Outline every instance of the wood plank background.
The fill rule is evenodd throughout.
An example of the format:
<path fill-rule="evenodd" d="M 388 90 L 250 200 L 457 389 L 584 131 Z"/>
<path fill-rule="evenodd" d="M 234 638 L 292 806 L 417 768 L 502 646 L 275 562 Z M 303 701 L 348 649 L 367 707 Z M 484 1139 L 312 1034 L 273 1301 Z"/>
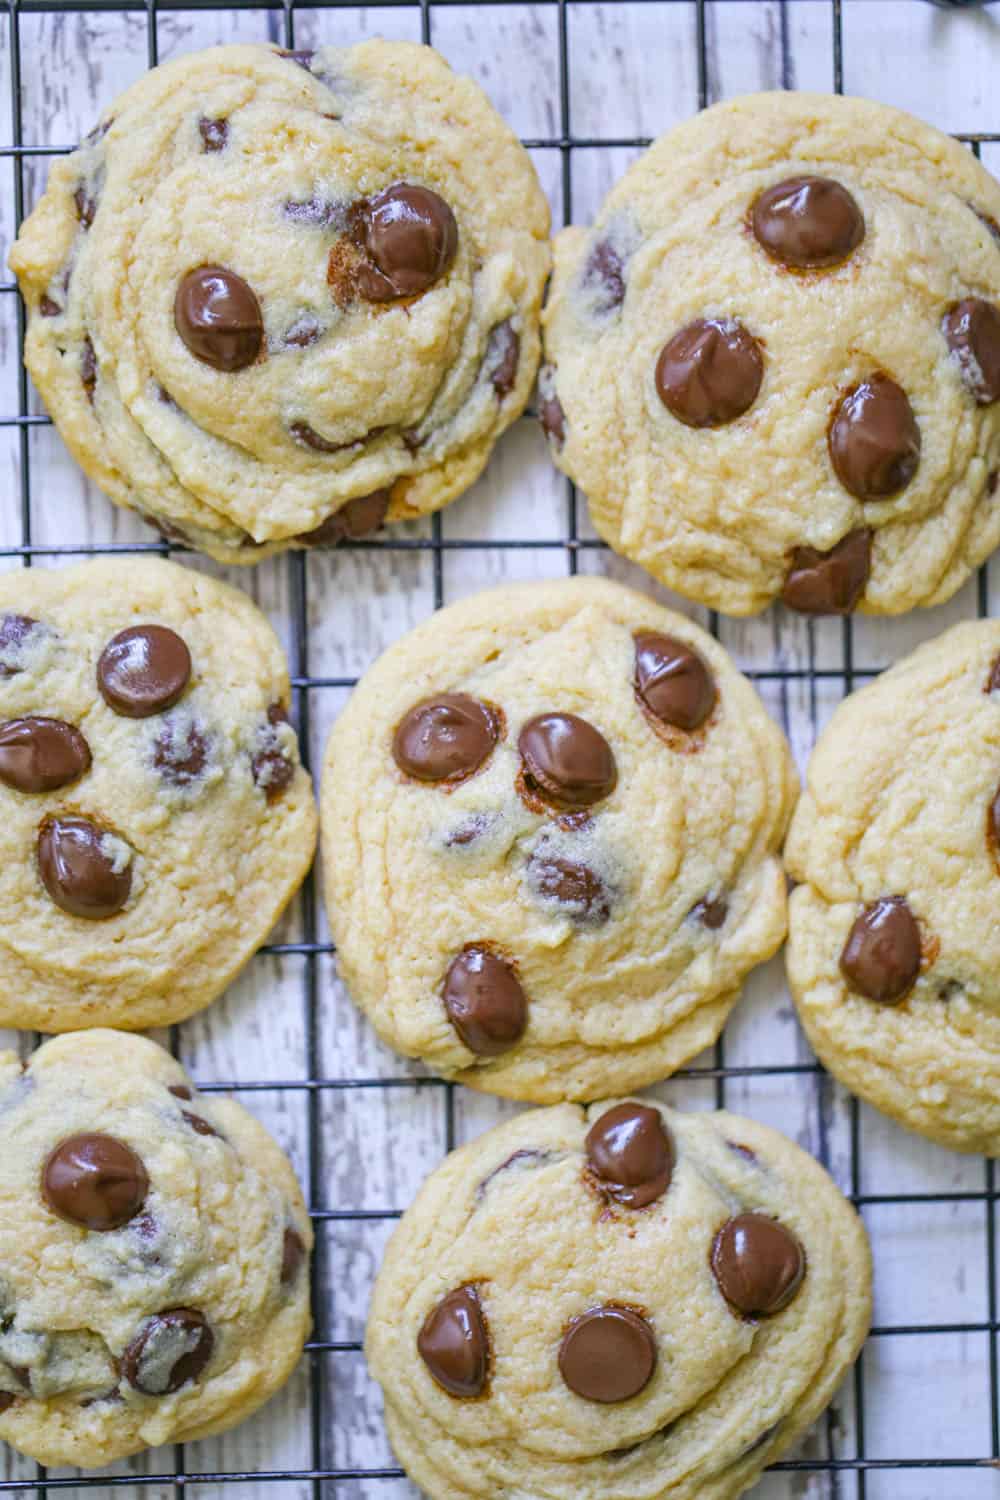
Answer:
<path fill-rule="evenodd" d="M 116 1469 L 120 1476 L 244 1474 L 232 1482 L 190 1480 L 184 1488 L 199 1500 L 404 1500 L 417 1492 L 399 1477 L 255 1480 L 254 1471 L 394 1468 L 359 1347 L 370 1284 L 395 1218 L 449 1145 L 475 1135 L 516 1107 L 445 1087 L 381 1047 L 340 988 L 333 956 L 286 950 L 329 935 L 308 891 L 272 939 L 283 951 L 261 954 L 224 998 L 169 1038 L 199 1080 L 234 1085 L 292 1154 L 318 1216 L 317 1344 L 285 1392 L 251 1423 L 217 1441 L 154 1452 Z M 915 0 L 563 0 L 559 3 L 346 5 L 291 11 L 296 45 L 343 44 L 373 34 L 420 39 L 426 18 L 433 44 L 477 80 L 531 147 L 557 223 L 587 220 L 640 146 L 559 146 L 568 134 L 594 142 L 652 138 L 708 100 L 766 87 L 834 88 L 836 40 L 841 46 L 844 89 L 908 107 L 954 133 L 1000 131 L 1000 11 L 948 12 Z M 755 973 L 719 1050 L 655 1092 L 679 1106 L 709 1109 L 721 1102 L 778 1126 L 826 1162 L 845 1190 L 859 1194 L 876 1251 L 876 1325 L 861 1370 L 795 1456 L 804 1460 L 981 1460 L 998 1456 L 990 1373 L 997 1356 L 994 1203 L 945 1196 L 994 1190 L 986 1166 L 922 1143 L 848 1098 L 819 1073 L 796 1023 L 779 962 Z M 585 508 L 549 464 L 538 429 L 526 418 L 505 437 L 484 478 L 440 519 L 444 549 L 435 555 L 430 521 L 397 532 L 412 548 L 383 544 L 227 572 L 263 606 L 293 652 L 293 673 L 345 683 L 433 607 L 496 581 L 564 575 L 569 568 L 612 574 L 703 618 L 596 545 Z M 127 12 L 69 10 L 0 16 L 0 112 L 9 93 L 13 44 L 19 44 L 20 108 L 0 113 L 0 243 L 5 259 L 21 194 L 26 212 L 44 187 L 47 157 L 10 148 L 68 146 L 90 127 L 101 109 L 150 63 L 218 42 L 287 39 L 284 6 L 190 12 L 148 0 Z M 72 464 L 52 426 L 15 420 L 42 410 L 20 375 L 17 296 L 7 283 L 0 307 L 0 569 L 65 563 L 86 546 L 147 546 L 156 538 L 143 524 L 114 509 Z M 761 691 L 803 765 L 818 730 L 849 686 L 958 619 L 998 607 L 997 583 L 985 572 L 947 606 L 897 621 L 808 622 L 776 609 L 752 621 L 720 621 L 719 636 L 747 670 L 802 672 L 791 681 L 761 680 Z M 966 1467 L 772 1471 L 753 1493 L 762 1500 L 1000 1500 L 1000 1470 Z M 349 688 L 324 684 L 297 692 L 313 765 Z M 170 1480 L 82 1487 L 67 1470 L 65 1493 L 165 1500 L 184 1491 Z M 0 1478 L 36 1484 L 36 1468 L 4 1451 Z M 877 1201 L 896 1194 L 942 1195 L 907 1205 Z M 1000 147 L 983 147 L 983 159 L 1000 170 Z M 227 575 L 206 560 L 184 555 L 185 564 Z"/>

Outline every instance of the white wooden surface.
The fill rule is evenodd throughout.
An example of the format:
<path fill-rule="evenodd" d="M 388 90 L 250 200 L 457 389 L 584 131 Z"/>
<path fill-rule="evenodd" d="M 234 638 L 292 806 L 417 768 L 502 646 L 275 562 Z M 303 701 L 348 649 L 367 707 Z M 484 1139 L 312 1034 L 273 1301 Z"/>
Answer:
<path fill-rule="evenodd" d="M 315 961 L 315 1068 L 324 1080 L 393 1079 L 388 1088 L 262 1089 L 241 1095 L 280 1137 L 308 1183 L 310 1110 L 318 1140 L 313 1208 L 373 1211 L 371 1219 L 321 1221 L 318 1340 L 359 1341 L 370 1284 L 393 1220 L 447 1146 L 449 1095 L 377 1043 L 338 985 L 334 959 L 323 954 Z M 864 1354 L 864 1442 L 870 1459 L 983 1458 L 991 1453 L 987 1209 L 979 1201 L 864 1206 L 876 1253 L 876 1325 L 979 1325 L 977 1331 L 873 1336 Z M 1000 12 L 947 13 L 915 0 L 842 0 L 844 87 L 913 109 L 954 132 L 1000 130 Z M 654 136 L 699 105 L 695 8 L 691 0 L 568 0 L 569 123 L 573 136 L 599 140 Z M 985 1164 L 924 1145 L 861 1106 L 854 1160 L 849 1101 L 829 1082 L 803 1071 L 730 1076 L 721 1087 L 697 1073 L 662 1086 L 662 1096 L 688 1108 L 714 1108 L 716 1098 L 778 1126 L 826 1161 L 844 1188 L 877 1194 L 980 1192 Z M 358 1351 L 319 1351 L 263 1414 L 225 1438 L 185 1448 L 186 1473 L 392 1466 L 376 1395 Z M 538 429 L 526 419 L 507 435 L 481 483 L 442 517 L 445 540 L 478 539 L 483 546 L 444 552 L 442 578 L 446 601 L 501 580 L 563 575 L 570 553 L 558 545 L 524 551 L 502 545 L 522 536 L 559 543 L 569 532 L 568 489 L 549 465 Z M 20 16 L 23 142 L 30 145 L 71 144 L 148 61 L 146 15 L 61 13 Z M 433 554 L 380 549 L 307 558 L 308 670 L 314 677 L 351 678 L 435 605 Z M 273 1083 L 306 1080 L 311 1068 L 305 956 L 260 956 L 221 1002 L 179 1030 L 179 1052 L 200 1080 Z M 432 6 L 432 39 L 455 66 L 476 76 L 524 138 L 551 140 L 561 133 L 558 10 L 553 3 Z M 821 0 L 708 0 L 705 13 L 708 98 L 761 88 L 832 88 L 833 6 Z M 845 688 L 843 627 L 769 612 L 755 621 L 721 621 L 720 637 L 747 669 L 828 668 L 832 678 L 761 683 L 768 705 L 787 729 L 800 762 Z M 33 543 L 39 547 L 151 541 L 153 533 L 106 502 L 71 463 L 54 430 L 43 425 L 28 432 Z M 1000 1470 L 910 1468 L 856 1473 L 772 1472 L 754 1493 L 762 1500 L 1000 1500 Z M 809 1064 L 811 1056 L 794 1018 L 779 962 L 756 973 L 725 1035 L 724 1060 L 732 1068 Z M 160 59 L 228 40 L 283 40 L 281 10 L 161 13 L 156 20 Z M 420 39 L 417 4 L 392 7 L 338 5 L 295 14 L 295 41 L 300 46 L 380 34 Z M 974 581 L 949 606 L 898 621 L 855 622 L 853 660 L 857 671 L 879 667 L 978 607 Z M 572 217 L 585 222 L 636 149 L 589 146 L 570 153 Z M 294 564 L 281 560 L 230 577 L 251 592 L 291 642 Z M 16 429 L 0 426 L 0 548 L 21 544 L 21 455 Z M 858 1451 L 852 1384 L 805 1443 L 800 1458 L 851 1457 Z M 197 1500 L 306 1500 L 310 1482 L 190 1483 Z M 0 415 L 18 412 L 16 298 L 0 295 Z M 457 1142 L 476 1134 L 515 1107 L 457 1091 L 451 1118 Z M 343 1500 L 403 1500 L 416 1494 L 403 1479 L 325 1480 L 319 1492 Z M 313 764 L 347 690 L 327 687 L 308 691 Z M 564 218 L 561 153 L 556 145 L 532 151 L 558 225 Z M 9 21 L 0 20 L 0 147 L 11 145 Z M 14 228 L 14 161 L 0 156 L 0 238 L 4 255 Z M 640 572 L 594 548 L 580 552 L 580 569 L 613 574 L 656 593 Z M 178 1454 L 161 1449 L 119 1469 L 122 1474 L 173 1474 Z M 175 1494 L 172 1482 L 65 1493 L 165 1497 Z M 46 159 L 28 156 L 22 169 L 28 207 L 44 186 Z M 274 938 L 293 943 L 305 933 L 301 903 Z M 35 1468 L 4 1452 L 1 1477 L 33 1479 Z M 320 1403 L 321 1448 L 312 1453 L 311 1390 Z M 986 146 L 983 159 L 1000 171 L 1000 148 Z M 593 537 L 580 499 L 579 535 Z M 988 583 L 990 608 L 998 608 L 997 582 Z M 428 522 L 404 534 L 430 537 Z"/>

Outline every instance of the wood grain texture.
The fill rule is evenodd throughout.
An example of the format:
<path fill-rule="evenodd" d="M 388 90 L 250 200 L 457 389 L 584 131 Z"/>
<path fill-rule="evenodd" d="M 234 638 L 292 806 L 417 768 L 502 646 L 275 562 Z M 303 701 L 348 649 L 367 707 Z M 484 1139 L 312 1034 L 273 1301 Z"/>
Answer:
<path fill-rule="evenodd" d="M 351 1346 L 361 1340 L 369 1289 L 394 1219 L 452 1140 L 462 1142 L 514 1111 L 516 1106 L 445 1087 L 383 1048 L 350 1004 L 330 955 L 261 954 L 224 998 L 169 1039 L 199 1080 L 264 1085 L 240 1093 L 290 1151 L 318 1214 L 317 1341 Z M 704 611 L 670 597 L 636 569 L 598 547 L 584 504 L 549 464 L 538 428 L 526 418 L 505 437 L 481 481 L 440 518 L 445 547 L 438 572 L 432 552 L 382 546 L 267 563 L 254 572 L 226 570 L 188 555 L 183 562 L 233 580 L 256 598 L 294 651 L 293 672 L 346 682 L 435 607 L 493 583 L 581 571 L 612 574 L 710 624 Z M 556 223 L 586 222 L 640 147 L 588 144 L 564 154 L 557 142 L 565 133 L 593 142 L 649 139 L 690 114 L 701 102 L 694 0 L 568 0 L 565 13 L 568 77 L 563 115 L 558 6 L 544 3 L 431 6 L 431 39 L 457 68 L 476 76 L 523 137 L 555 143 L 532 148 Z M 876 1335 L 863 1358 L 864 1448 L 870 1458 L 984 1458 L 991 1454 L 988 1217 L 982 1201 L 865 1206 L 876 1254 L 876 1325 L 977 1325 L 977 1332 Z M 924 1144 L 847 1097 L 815 1069 L 787 994 L 779 961 L 754 974 L 719 1049 L 655 1092 L 673 1103 L 702 1110 L 724 1103 L 778 1126 L 827 1163 L 842 1186 L 866 1194 L 980 1192 L 985 1166 Z M 1000 15 L 944 12 L 914 0 L 842 0 L 844 88 L 905 106 L 955 132 L 999 130 Z M 123 1475 L 267 1471 L 395 1466 L 381 1426 L 379 1400 L 356 1348 L 308 1356 L 289 1388 L 252 1422 L 221 1440 L 152 1453 L 118 1468 Z M 984 603 L 995 611 L 1000 564 L 943 608 L 900 620 L 810 623 L 775 609 L 754 620 L 718 622 L 719 636 L 746 670 L 823 668 L 831 676 L 759 683 L 769 708 L 788 732 L 800 765 L 846 688 Z M 74 143 L 120 89 L 143 72 L 152 54 L 144 12 L 20 16 L 21 112 L 0 112 L 0 142 L 48 146 Z M 51 425 L 34 425 L 23 442 L 15 427 L 0 425 L 0 546 L 148 545 L 156 537 L 143 523 L 112 507 L 73 465 Z M 835 7 L 823 0 L 706 0 L 704 81 L 707 101 L 762 87 L 832 88 Z M 770 1473 L 757 1488 L 758 1500 L 1000 1500 L 1000 1473 L 968 1469 Z M 224 40 L 285 40 L 281 8 L 164 12 L 157 17 L 154 54 L 163 59 Z M 270 1482 L 247 1479 L 187 1486 L 199 1499 L 412 1500 L 417 1491 L 398 1478 Z M 420 7 L 332 5 L 295 14 L 296 44 L 346 43 L 374 34 L 420 39 Z M 849 1381 L 832 1414 L 806 1439 L 799 1456 L 815 1462 L 857 1454 L 856 1383 Z M 29 208 L 45 185 L 46 157 L 28 155 L 21 164 L 0 157 L 0 248 L 15 234 L 15 179 Z M 16 296 L 0 292 L 0 415 L 20 411 Z M 313 765 L 349 690 L 339 684 L 297 693 Z M 309 893 L 284 920 L 273 942 L 328 941 L 324 918 Z M 173 1498 L 174 1482 L 66 1492 Z M 9 97 L 11 27 L 0 16 L 0 100 Z M 32 1480 L 35 1468 L 4 1451 L 0 1478 Z M 434 526 L 427 520 L 394 533 L 409 542 L 429 542 Z M 21 485 L 24 460 L 31 524 L 22 530 Z M 1000 149 L 986 146 L 983 160 L 1000 170 Z M 26 411 L 43 415 L 31 391 Z M 22 564 L 0 555 L 0 571 Z"/>

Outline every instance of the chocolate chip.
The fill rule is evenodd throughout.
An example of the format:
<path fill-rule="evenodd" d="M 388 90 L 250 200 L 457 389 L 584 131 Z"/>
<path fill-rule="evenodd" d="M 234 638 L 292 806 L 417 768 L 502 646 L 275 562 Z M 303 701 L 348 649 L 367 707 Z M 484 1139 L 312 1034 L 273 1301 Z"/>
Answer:
<path fill-rule="evenodd" d="M 149 1179 L 141 1158 L 125 1143 L 111 1136 L 98 1133 L 81 1133 L 63 1140 L 48 1157 L 42 1172 L 41 1191 L 46 1204 L 59 1218 L 94 1231 L 118 1230 L 136 1216 L 142 1207 L 149 1189 Z"/>
<path fill-rule="evenodd" d="M 490 380 L 497 395 L 501 402 L 515 386 L 520 354 L 520 338 L 509 319 L 492 328 L 486 350 L 486 363 L 490 370 Z"/>
<path fill-rule="evenodd" d="M 156 625 L 141 625 L 126 629 L 115 636 L 103 650 L 97 666 L 97 679 L 102 698 L 118 715 L 134 719 L 145 718 L 161 712 L 176 704 L 189 683 L 192 663 L 188 647 L 179 635 L 167 627 Z"/>
<path fill-rule="evenodd" d="M 847 392 L 840 401 L 829 428 L 828 446 L 832 464 L 838 478 L 848 492 L 864 501 L 883 499 L 897 493 L 910 483 L 917 471 L 921 449 L 921 434 L 906 392 L 887 374 L 876 373 Z"/>
<path fill-rule="evenodd" d="M 758 1162 L 758 1158 L 755 1152 L 750 1148 L 740 1143 L 727 1140 L 726 1145 L 732 1152 L 751 1164 L 756 1165 Z"/>
<path fill-rule="evenodd" d="M 528 1148 L 515 1151 L 488 1174 L 478 1185 L 475 1194 L 477 1201 L 482 1201 L 489 1187 L 497 1177 L 516 1167 L 525 1168 L 529 1165 L 535 1167 L 544 1164 L 552 1159 L 554 1153 Z"/>
<path fill-rule="evenodd" d="M 218 118 L 200 117 L 198 124 L 199 132 L 206 152 L 213 153 L 222 151 L 228 143 L 229 127 L 227 118 Z"/>
<path fill-rule="evenodd" d="M 822 269 L 842 263 L 860 245 L 865 236 L 865 222 L 859 205 L 850 192 L 835 180 L 817 176 L 799 176 L 774 184 L 759 195 L 752 208 L 751 225 L 756 240 L 772 259 L 793 269 Z"/>
<path fill-rule="evenodd" d="M 484 944 L 469 944 L 450 964 L 444 982 L 442 996 L 447 1015 L 462 1042 L 477 1056 L 497 1056 L 509 1051 L 519 1040 L 527 1027 L 527 1000 L 511 962 Z"/>
<path fill-rule="evenodd" d="M 717 699 L 717 690 L 713 677 L 703 660 L 694 649 L 676 638 L 650 631 L 640 631 L 635 636 L 635 691 L 644 707 L 659 721 L 688 732 L 697 729 L 711 714 Z"/>
<path fill-rule="evenodd" d="M 458 246 L 458 227 L 450 207 L 438 194 L 427 188 L 401 182 L 390 186 L 355 208 L 359 242 L 367 253 L 370 263 L 361 266 L 357 273 L 358 290 L 368 301 L 379 302 L 420 295 L 444 275 L 453 261 Z"/>
<path fill-rule="evenodd" d="M 499 739 L 501 731 L 500 717 L 491 705 L 464 693 L 444 693 L 420 702 L 407 711 L 397 726 L 392 740 L 392 755 L 396 764 L 407 776 L 422 782 L 456 784 L 474 774 L 488 759 Z"/>
<path fill-rule="evenodd" d="M 110 917 L 122 910 L 128 900 L 132 883 L 132 854 L 117 836 L 84 817 L 67 815 L 46 817 L 40 827 L 37 842 L 37 858 L 40 877 L 51 899 L 63 911 L 78 917 L 94 920 Z"/>
<path fill-rule="evenodd" d="M 202 777 L 209 760 L 209 742 L 202 730 L 195 722 L 187 719 L 168 718 L 164 722 L 153 744 L 153 765 L 165 782 L 179 788 L 188 788 Z"/>
<path fill-rule="evenodd" d="M 97 208 L 96 199 L 87 192 L 85 186 L 81 183 L 74 192 L 74 201 L 78 219 L 84 229 L 89 229 L 93 222 Z"/>
<path fill-rule="evenodd" d="M 174 323 L 177 333 L 193 356 L 217 370 L 232 373 L 252 365 L 260 352 L 263 340 L 263 320 L 259 302 L 251 287 L 232 270 L 218 265 L 203 265 L 189 271 L 179 283 L 174 302 Z"/>
<path fill-rule="evenodd" d="M 39 308 L 40 314 L 44 317 L 54 317 L 60 315 L 63 310 L 61 306 L 46 294 L 42 294 L 39 303 Z"/>
<path fill-rule="evenodd" d="M 904 897 L 887 897 L 868 904 L 854 921 L 840 957 L 840 969 L 852 988 L 871 1000 L 886 1004 L 895 1004 L 904 997 L 916 982 L 921 966 L 921 943 L 918 925 Z"/>
<path fill-rule="evenodd" d="M 0 614 L 0 680 L 15 675 L 23 670 L 20 660 L 25 646 L 34 633 L 43 629 L 35 618 L 13 613 Z"/>
<path fill-rule="evenodd" d="M 867 528 L 861 528 L 849 533 L 826 553 L 808 546 L 795 547 L 781 594 L 782 602 L 796 611 L 812 614 L 846 614 L 851 612 L 862 598 L 871 570 L 872 532 Z"/>
<path fill-rule="evenodd" d="M 713 897 L 707 895 L 692 907 L 689 915 L 711 931 L 718 931 L 724 924 L 728 914 L 728 902 L 723 896 Z"/>
<path fill-rule="evenodd" d="M 555 384 L 555 368 L 551 365 L 544 365 L 539 373 L 538 384 L 539 402 L 538 413 L 543 431 L 559 450 L 564 444 L 566 436 L 566 422 L 565 413 L 556 393 Z"/>
<path fill-rule="evenodd" d="M 295 539 L 306 546 L 334 545 L 344 540 L 358 540 L 380 529 L 384 522 L 389 508 L 391 493 L 390 488 L 383 488 L 365 496 L 357 497 L 349 501 L 311 531 L 300 535 Z"/>
<path fill-rule="evenodd" d="M 196 1133 L 202 1136 L 222 1139 L 220 1132 L 203 1117 L 187 1111 L 182 1111 L 182 1118 Z"/>
<path fill-rule="evenodd" d="M 89 335 L 85 335 L 81 346 L 80 365 L 80 379 L 88 398 L 92 403 L 97 379 L 97 361 L 94 347 Z"/>
<path fill-rule="evenodd" d="M 1000 310 L 991 302 L 978 298 L 967 298 L 953 305 L 942 320 L 942 332 L 949 349 L 956 359 L 962 379 L 979 405 L 989 405 L 1000 399 Z"/>
<path fill-rule="evenodd" d="M 589 1130 L 585 1143 L 588 1165 L 604 1192 L 628 1208 L 644 1208 L 662 1197 L 670 1185 L 675 1161 L 674 1146 L 658 1110 L 631 1101 L 616 1106 L 602 1114 Z"/>
<path fill-rule="evenodd" d="M 311 198 L 304 200 L 286 200 L 283 206 L 283 215 L 292 222 L 328 228 L 344 218 L 346 214 L 341 207 L 332 201 L 323 199 L 314 194 Z"/>
<path fill-rule="evenodd" d="M 302 420 L 294 420 L 289 425 L 289 431 L 296 440 L 315 451 L 327 454 L 334 454 L 356 446 L 356 441 L 344 442 L 334 442 L 325 438 L 309 424 Z"/>
<path fill-rule="evenodd" d="M 625 298 L 625 270 L 623 260 L 618 252 L 608 240 L 599 240 L 594 244 L 584 268 L 582 280 L 584 288 L 594 297 L 594 310 L 600 314 L 607 314 L 619 308 Z"/>
<path fill-rule="evenodd" d="M 134 1389 L 146 1395 L 157 1396 L 172 1394 L 200 1377 L 211 1359 L 214 1346 L 214 1335 L 201 1312 L 193 1308 L 181 1307 L 163 1311 L 148 1319 L 137 1336 L 125 1349 L 121 1359 L 122 1375 Z"/>
<path fill-rule="evenodd" d="M 191 1088 L 185 1085 L 173 1085 L 168 1087 L 168 1092 L 172 1095 L 178 1098 L 189 1102 L 193 1097 Z"/>
<path fill-rule="evenodd" d="M 18 1398 L 14 1394 L 7 1392 L 0 1392 L 0 1414 L 6 1413 Z"/>
<path fill-rule="evenodd" d="M 1000 786 L 997 791 L 991 804 L 988 815 L 988 829 L 995 852 L 1000 853 Z"/>
<path fill-rule="evenodd" d="M 742 324 L 735 320 L 697 319 L 676 333 L 661 350 L 655 369 L 656 389 L 663 404 L 679 421 L 693 428 L 716 427 L 730 423 L 744 414 L 756 400 L 763 378 L 764 364 L 761 346 Z"/>
<path fill-rule="evenodd" d="M 9 787 L 27 793 L 40 793 L 54 790 L 78 780 L 90 768 L 91 756 L 86 739 L 75 727 L 60 720 L 38 717 L 23 717 L 0 724 L 0 781 Z"/>
<path fill-rule="evenodd" d="M 591 1309 L 573 1321 L 565 1332 L 558 1355 L 559 1368 L 567 1387 L 585 1399 L 606 1404 L 621 1402 L 639 1394 L 649 1382 L 655 1369 L 657 1354 L 654 1332 L 642 1314 L 628 1308 L 611 1304 Z"/>
<path fill-rule="evenodd" d="M 526 868 L 526 878 L 530 888 L 543 901 L 553 903 L 582 926 L 600 926 L 609 919 L 614 897 L 600 875 L 588 865 L 559 856 L 542 846 L 531 855 Z"/>
<path fill-rule="evenodd" d="M 711 1250 L 711 1267 L 720 1290 L 732 1308 L 750 1318 L 766 1317 L 776 1314 L 789 1305 L 801 1286 L 806 1270 L 805 1253 L 797 1238 L 773 1219 L 759 1213 L 744 1213 L 728 1220 L 717 1233 Z"/>
<path fill-rule="evenodd" d="M 490 1343 L 487 1325 L 478 1292 L 474 1286 L 466 1285 L 449 1292 L 427 1314 L 417 1338 L 417 1350 L 435 1382 L 454 1397 L 467 1398 L 478 1397 L 486 1387 L 489 1375 Z"/>
<path fill-rule="evenodd" d="M 481 813 L 471 815 L 456 826 L 444 838 L 445 847 L 465 847 L 475 842 L 486 833 L 493 823 L 493 819 Z"/>
<path fill-rule="evenodd" d="M 522 759 L 524 784 L 529 793 L 558 808 L 588 807 L 609 796 L 618 781 L 614 755 L 606 739 L 592 724 L 574 714 L 551 712 L 534 717 L 523 726 L 518 737 L 518 748 Z"/>
<path fill-rule="evenodd" d="M 306 1250 L 303 1238 L 295 1228 L 286 1227 L 283 1234 L 282 1255 L 280 1274 L 280 1284 L 287 1288 L 295 1281 L 306 1255 Z"/>
<path fill-rule="evenodd" d="M 984 690 L 988 694 L 995 692 L 1000 692 L 1000 655 L 999 654 L 992 665 Z"/>
<path fill-rule="evenodd" d="M 995 469 L 990 471 L 987 477 L 986 488 L 986 494 L 991 497 L 995 495 L 1000 479 L 1000 470 Z"/>
<path fill-rule="evenodd" d="M 285 332 L 284 341 L 285 346 L 300 348 L 308 348 L 318 341 L 323 332 L 323 327 L 318 320 L 305 313 Z M 295 423 L 291 425 L 293 432 Z"/>
<path fill-rule="evenodd" d="M 258 732 L 258 748 L 251 760 L 251 772 L 254 784 L 263 790 L 269 804 L 279 799 L 291 784 L 297 767 L 286 751 L 282 739 L 276 732 L 281 723 L 287 722 L 287 715 L 284 720 L 271 717 L 275 705 L 271 705 L 267 712 L 267 721 Z"/>

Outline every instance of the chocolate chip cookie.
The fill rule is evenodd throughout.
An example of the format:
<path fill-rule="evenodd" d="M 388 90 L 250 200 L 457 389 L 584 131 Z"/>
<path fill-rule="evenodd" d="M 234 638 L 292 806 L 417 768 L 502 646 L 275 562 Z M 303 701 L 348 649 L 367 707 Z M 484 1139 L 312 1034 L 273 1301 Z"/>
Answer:
<path fill-rule="evenodd" d="M 841 705 L 813 752 L 805 791 L 788 835 L 787 864 L 800 884 L 791 897 L 787 968 L 799 1014 L 813 1046 L 830 1071 L 855 1092 L 908 1128 L 956 1149 L 1000 1155 L 1000 749 L 1000 620 L 961 624 L 923 646 Z"/>
<path fill-rule="evenodd" d="M 299 763 L 296 735 L 288 721 L 289 681 L 282 651 L 268 623 L 247 596 L 205 576 L 157 559 L 130 558 L 127 566 L 110 559 L 52 571 L 35 568 L 0 577 L 0 971 L 0 1024 L 58 1032 L 101 1023 L 136 1029 L 177 1021 L 210 1003 L 263 942 L 309 868 L 315 844 L 316 814 L 309 777 Z"/>
<path fill-rule="evenodd" d="M 320 794 L 327 901 L 340 970 L 354 999 L 390 1046 L 476 1088 L 539 1102 L 593 1097 L 664 1077 L 716 1038 L 749 970 L 780 946 L 786 923 L 785 879 L 778 854 L 798 788 L 786 742 L 724 650 L 692 622 L 613 582 L 582 578 L 499 588 L 443 610 L 391 648 L 368 672 L 331 733 Z"/>
<path fill-rule="evenodd" d="M 117 502 L 140 512 L 166 534 L 228 562 L 247 563 L 284 548 L 334 543 L 440 508 L 476 480 L 499 434 L 520 414 L 532 389 L 539 356 L 538 313 L 549 262 L 547 205 L 527 154 L 475 84 L 454 74 L 430 47 L 373 40 L 353 47 L 289 53 L 271 46 L 230 46 L 188 55 L 153 70 L 119 98 L 76 152 L 53 163 L 46 192 L 24 226 L 10 257 L 29 311 L 26 364 L 67 444 L 88 473 Z"/>
<path fill-rule="evenodd" d="M 947 599 L 1000 542 L 1000 187 L 965 147 L 904 113 L 866 100 L 785 92 L 758 94 L 716 106 L 666 135 L 638 160 L 609 195 L 592 229 L 568 228 L 556 238 L 554 279 L 544 317 L 547 365 L 542 372 L 540 413 L 555 461 L 587 491 L 594 524 L 611 545 L 681 593 L 731 614 L 751 614 L 777 599 L 803 612 L 894 614 Z"/>
<path fill-rule="evenodd" d="M 283 1152 L 258 1122 L 233 1100 L 199 1095 L 179 1064 L 154 1042 L 101 1029 L 48 1041 L 23 1065 L 11 1051 L 0 1056 L 0 1437 L 43 1464 L 103 1465 L 148 1446 L 209 1436 L 243 1421 L 285 1382 L 297 1361 L 310 1326 L 307 1259 L 313 1236 L 299 1186 Z"/>
<path fill-rule="evenodd" d="M 818 1163 L 776 1131 L 726 1113 L 688 1115 L 631 1100 L 581 1109 L 568 1104 L 522 1114 L 451 1155 L 429 1178 L 393 1236 L 376 1283 L 365 1342 L 370 1371 L 383 1387 L 388 1435 L 407 1472 L 431 1500 L 518 1495 L 574 1500 L 636 1495 L 661 1500 L 734 1500 L 795 1442 L 831 1398 L 859 1349 L 870 1323 L 871 1267 L 862 1223 Z"/>

